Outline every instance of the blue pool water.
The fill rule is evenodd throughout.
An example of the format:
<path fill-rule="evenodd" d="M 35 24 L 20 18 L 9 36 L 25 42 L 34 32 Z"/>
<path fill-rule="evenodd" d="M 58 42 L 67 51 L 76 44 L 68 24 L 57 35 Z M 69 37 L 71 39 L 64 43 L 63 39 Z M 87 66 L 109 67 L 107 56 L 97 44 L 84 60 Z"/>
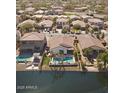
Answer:
<path fill-rule="evenodd" d="M 17 56 L 16 59 L 17 62 L 24 62 L 28 60 L 28 59 L 32 57 L 32 52 L 23 52 L 23 53 Z"/>
<path fill-rule="evenodd" d="M 28 59 L 32 57 L 31 55 L 20 55 L 16 57 L 16 61 L 19 62 L 24 62 L 28 60 Z"/>
<path fill-rule="evenodd" d="M 58 57 L 54 57 L 56 58 L 53 58 L 53 62 L 60 61 L 66 62 L 69 63 L 73 62 L 73 57 L 66 57 L 62 58 Z"/>

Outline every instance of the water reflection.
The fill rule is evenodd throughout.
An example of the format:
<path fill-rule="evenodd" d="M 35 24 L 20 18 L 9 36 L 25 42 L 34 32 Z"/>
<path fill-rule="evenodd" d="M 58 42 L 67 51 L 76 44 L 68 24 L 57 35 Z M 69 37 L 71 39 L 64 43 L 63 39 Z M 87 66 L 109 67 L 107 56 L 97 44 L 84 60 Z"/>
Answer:
<path fill-rule="evenodd" d="M 26 86 L 29 88 L 25 89 L 19 89 L 17 88 L 17 93 L 107 93 L 107 74 L 105 72 L 99 73 L 93 73 L 75 72 L 69 72 L 61 70 L 56 70 L 52 71 L 45 71 L 39 72 L 35 71 L 25 72 L 17 72 L 16 79 L 17 77 L 16 85 L 17 83 L 17 87 L 19 86 Z M 55 69 L 59 69 L 61 68 L 57 68 Z"/>

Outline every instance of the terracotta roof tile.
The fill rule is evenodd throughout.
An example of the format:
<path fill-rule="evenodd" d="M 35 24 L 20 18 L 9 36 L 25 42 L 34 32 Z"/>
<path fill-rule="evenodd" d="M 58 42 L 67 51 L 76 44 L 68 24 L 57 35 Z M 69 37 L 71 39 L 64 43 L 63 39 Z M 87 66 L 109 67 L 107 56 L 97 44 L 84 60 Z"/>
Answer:
<path fill-rule="evenodd" d="M 50 49 L 60 46 L 64 46 L 64 45 L 68 47 L 71 46 L 69 47 L 73 47 L 73 45 L 74 37 L 64 36 L 53 36 L 52 38 L 51 36 L 48 42 L 48 47 L 49 45 Z"/>
<path fill-rule="evenodd" d="M 78 35 L 77 37 L 79 41 L 79 43 L 82 49 L 88 48 L 91 47 L 98 47 L 104 49 L 105 49 L 105 48 L 100 41 L 101 40 L 99 40 L 95 38 L 90 35 Z"/>
<path fill-rule="evenodd" d="M 44 40 L 45 36 L 43 33 L 34 32 L 30 32 L 30 33 L 23 34 L 25 35 L 21 37 L 20 41 L 40 41 Z"/>

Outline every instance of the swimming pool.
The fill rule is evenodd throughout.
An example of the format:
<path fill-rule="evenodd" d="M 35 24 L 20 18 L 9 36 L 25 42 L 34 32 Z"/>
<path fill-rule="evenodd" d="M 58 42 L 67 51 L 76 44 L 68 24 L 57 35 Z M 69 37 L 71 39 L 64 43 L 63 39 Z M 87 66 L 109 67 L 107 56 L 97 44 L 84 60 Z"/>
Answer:
<path fill-rule="evenodd" d="M 16 62 L 23 62 L 21 63 L 25 62 L 24 63 L 28 61 L 31 61 L 32 60 L 32 56 L 30 55 L 20 55 L 16 57 Z"/>
<path fill-rule="evenodd" d="M 62 62 L 67 63 L 74 63 L 73 57 L 54 57 L 52 61 L 56 63 Z"/>

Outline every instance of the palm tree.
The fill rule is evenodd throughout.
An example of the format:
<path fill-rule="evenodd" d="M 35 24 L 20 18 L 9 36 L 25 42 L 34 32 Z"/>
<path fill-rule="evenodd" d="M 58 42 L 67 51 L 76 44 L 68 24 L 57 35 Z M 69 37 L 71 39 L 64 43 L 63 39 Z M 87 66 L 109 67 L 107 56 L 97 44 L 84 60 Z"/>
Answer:
<path fill-rule="evenodd" d="M 53 26 L 56 26 L 56 21 L 57 17 L 53 18 Z"/>
<path fill-rule="evenodd" d="M 74 47 L 75 45 L 76 47 L 79 42 L 77 38 L 78 37 L 75 37 L 74 41 L 73 45 L 74 43 Z"/>
<path fill-rule="evenodd" d="M 88 58 L 88 60 L 92 62 L 93 61 L 92 57 L 93 49 L 91 48 L 87 48 L 83 50 L 83 55 Z"/>
<path fill-rule="evenodd" d="M 107 69 L 108 59 L 108 52 L 106 51 L 98 55 L 97 60 L 99 62 L 103 62 L 103 69 L 106 70 Z"/>
<path fill-rule="evenodd" d="M 89 32 L 89 24 L 86 24 L 85 31 L 87 35 Z"/>
<path fill-rule="evenodd" d="M 105 35 L 103 32 L 101 35 L 101 39 L 104 39 Z"/>
<path fill-rule="evenodd" d="M 67 33 L 68 30 L 65 28 L 63 28 L 62 31 L 63 34 Z"/>
<path fill-rule="evenodd" d="M 20 27 L 22 31 L 26 32 L 30 32 L 30 31 L 33 27 L 33 26 L 29 24 L 26 24 Z"/>

